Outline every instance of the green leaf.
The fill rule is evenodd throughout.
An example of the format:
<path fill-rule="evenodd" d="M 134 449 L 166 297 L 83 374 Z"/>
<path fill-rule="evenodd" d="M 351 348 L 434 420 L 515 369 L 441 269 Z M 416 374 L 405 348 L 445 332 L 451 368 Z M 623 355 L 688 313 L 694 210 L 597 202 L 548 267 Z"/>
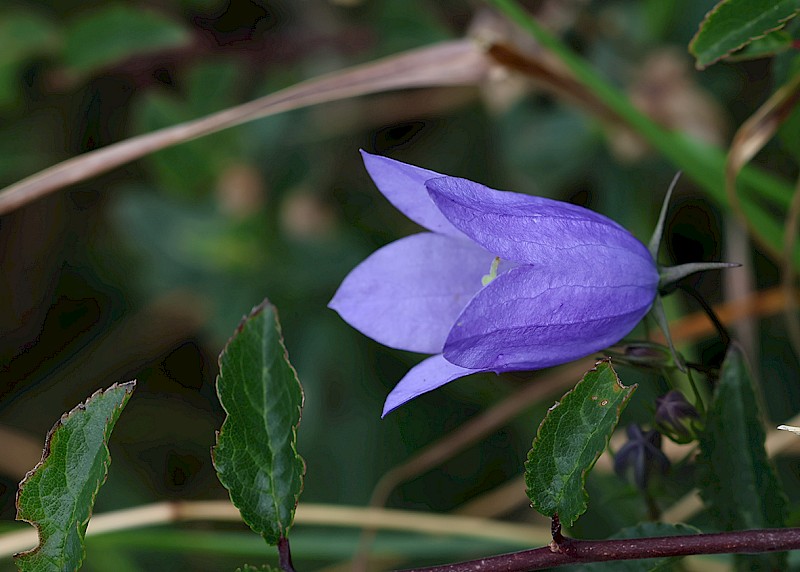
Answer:
<path fill-rule="evenodd" d="M 791 49 L 793 44 L 793 39 L 791 35 L 783 30 L 778 30 L 767 34 L 766 36 L 754 40 L 743 48 L 729 55 L 726 60 L 731 62 L 757 59 L 767 57 L 771 57 Z"/>
<path fill-rule="evenodd" d="M 106 477 L 110 459 L 107 443 L 116 421 L 134 389 L 135 381 L 120 385 L 116 384 L 104 391 L 98 391 L 85 402 L 61 417 L 47 435 L 42 461 L 22 481 L 17 498 L 17 519 L 26 521 L 37 527 L 39 535 L 39 545 L 32 550 L 17 555 L 17 565 L 22 572 L 35 572 L 77 570 L 85 557 L 84 536 L 96 496 Z"/>
<path fill-rule="evenodd" d="M 215 60 L 198 64 L 187 74 L 185 96 L 180 99 L 169 93 L 150 90 L 138 101 L 134 109 L 134 120 L 138 133 L 148 133 L 184 122 L 230 107 L 236 103 L 236 87 L 240 82 L 240 70 L 234 62 Z M 241 161 L 242 150 L 248 146 L 242 143 L 242 132 L 224 131 L 177 145 L 149 155 L 145 160 L 148 167 L 152 168 L 159 184 L 165 191 L 184 197 L 195 198 L 199 195 L 208 195 L 213 191 L 224 169 L 237 161 Z"/>
<path fill-rule="evenodd" d="M 263 565 L 257 568 L 257 567 L 247 564 L 241 567 L 236 569 L 236 572 L 280 572 L 280 569 L 273 567 L 269 565 Z"/>
<path fill-rule="evenodd" d="M 546 516 L 552 517 L 557 513 L 564 526 L 570 526 L 588 508 L 588 495 L 584 487 L 586 476 L 606 446 L 611 435 L 618 422 L 620 414 L 636 387 L 622 385 L 608 359 L 597 363 L 595 368 L 586 373 L 582 380 L 549 410 L 539 428 L 525 464 L 527 492 L 534 508 Z"/>
<path fill-rule="evenodd" d="M 650 572 L 672 570 L 674 565 L 682 558 L 679 557 L 664 557 L 660 558 L 654 558 L 608 562 L 600 562 L 576 566 L 567 568 L 571 572 Z M 702 533 L 697 528 L 682 524 L 671 524 L 656 522 L 648 522 L 624 528 L 608 538 L 613 539 L 629 539 L 687 535 Z"/>
<path fill-rule="evenodd" d="M 231 131 L 179 144 L 152 154 L 145 158 L 146 164 L 153 172 L 160 187 L 167 193 L 178 196 L 196 198 L 200 195 L 209 195 L 213 190 L 228 156 L 229 144 L 232 140 Z M 196 118 L 185 102 L 155 91 L 150 91 L 137 103 L 135 113 L 138 132 L 146 133 Z"/>
<path fill-rule="evenodd" d="M 752 387 L 751 376 L 741 348 L 734 344 L 730 348 L 723 364 L 717 389 L 708 413 L 705 430 L 700 437 L 701 452 L 698 458 L 699 484 L 702 496 L 709 505 L 709 513 L 716 525 L 725 530 L 751 529 L 781 527 L 785 525 L 786 499 L 764 447 L 765 435 L 756 395 Z M 771 553 L 759 555 L 738 556 L 737 560 L 747 569 L 785 569 L 785 554 Z"/>
<path fill-rule="evenodd" d="M 83 16 L 72 22 L 65 31 L 66 36 L 64 57 L 67 65 L 72 71 L 85 74 L 140 54 L 185 45 L 190 41 L 190 34 L 182 25 L 155 12 L 140 6 L 135 8 L 121 4 L 114 4 L 86 12 Z"/>
<path fill-rule="evenodd" d="M 19 95 L 20 87 L 20 74 L 23 66 L 28 59 L 55 51 L 59 42 L 58 32 L 54 24 L 48 19 L 32 11 L 14 10 L 0 13 L 0 67 L 0 105 L 6 105 L 15 101 Z"/>
<path fill-rule="evenodd" d="M 286 535 L 293 522 L 294 514 L 302 488 L 305 463 L 296 450 L 296 429 L 299 424 L 303 399 L 302 388 L 286 352 L 275 308 L 266 300 L 244 319 L 220 356 L 220 373 L 217 380 L 217 393 L 227 416 L 217 437 L 217 444 L 213 451 L 213 460 L 219 479 L 229 492 L 232 502 L 240 511 L 245 522 L 273 546 Z"/>
<path fill-rule="evenodd" d="M 783 27 L 788 20 L 795 16 L 800 9 L 800 0 L 723 0 L 717 4 L 713 10 L 707 14 L 689 45 L 689 49 L 696 59 L 696 67 L 701 70 L 737 50 L 742 48 L 751 42 Z"/>

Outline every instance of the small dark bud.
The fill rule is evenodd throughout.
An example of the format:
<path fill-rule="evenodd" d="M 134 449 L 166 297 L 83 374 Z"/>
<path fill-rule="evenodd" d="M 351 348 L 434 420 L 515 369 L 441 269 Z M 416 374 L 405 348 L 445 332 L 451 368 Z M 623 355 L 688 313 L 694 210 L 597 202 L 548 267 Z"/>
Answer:
<path fill-rule="evenodd" d="M 643 432 L 640 426 L 633 424 L 627 427 L 626 432 L 629 441 L 619 449 L 616 455 L 614 463 L 615 472 L 621 477 L 631 480 L 642 490 L 646 490 L 651 474 L 655 471 L 664 475 L 670 467 L 670 461 L 661 450 L 661 434 L 654 430 Z"/>
<path fill-rule="evenodd" d="M 657 429 L 677 443 L 688 443 L 696 439 L 698 431 L 701 427 L 701 420 L 698 411 L 684 396 L 679 390 L 672 390 L 661 397 L 657 398 L 655 420 Z"/>
<path fill-rule="evenodd" d="M 623 346 L 615 348 L 617 351 L 609 352 L 618 361 L 633 365 L 656 369 L 662 369 L 673 364 L 672 356 L 668 347 L 653 343 L 645 342 L 627 344 Z"/>

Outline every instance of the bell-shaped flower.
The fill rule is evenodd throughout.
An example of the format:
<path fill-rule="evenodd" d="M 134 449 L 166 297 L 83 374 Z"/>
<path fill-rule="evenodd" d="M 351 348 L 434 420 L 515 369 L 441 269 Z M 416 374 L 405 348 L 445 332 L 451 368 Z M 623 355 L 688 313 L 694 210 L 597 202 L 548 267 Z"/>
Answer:
<path fill-rule="evenodd" d="M 471 373 L 533 370 L 562 364 L 591 354 L 620 341 L 643 318 L 653 304 L 659 284 L 659 271 L 648 248 L 613 220 L 579 206 L 540 197 L 494 190 L 483 185 L 362 152 L 367 170 L 380 191 L 397 209 L 429 231 L 401 239 L 376 251 L 347 276 L 329 304 L 345 321 L 366 335 L 387 346 L 432 355 L 410 370 L 388 396 L 382 415 L 418 396 Z"/>

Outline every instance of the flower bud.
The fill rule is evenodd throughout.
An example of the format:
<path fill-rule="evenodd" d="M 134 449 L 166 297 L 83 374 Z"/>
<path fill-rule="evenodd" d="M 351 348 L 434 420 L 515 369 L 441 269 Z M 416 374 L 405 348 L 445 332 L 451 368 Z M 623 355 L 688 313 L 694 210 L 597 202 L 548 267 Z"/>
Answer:
<path fill-rule="evenodd" d="M 617 346 L 612 350 L 607 351 L 616 361 L 642 367 L 657 369 L 659 370 L 673 365 L 673 359 L 669 348 L 662 345 L 649 342 L 633 342 L 621 346 Z"/>
<path fill-rule="evenodd" d="M 687 443 L 693 441 L 697 436 L 697 432 L 701 425 L 700 415 L 696 409 L 684 396 L 679 390 L 672 390 L 661 397 L 657 398 L 655 419 L 658 430 L 677 443 Z"/>

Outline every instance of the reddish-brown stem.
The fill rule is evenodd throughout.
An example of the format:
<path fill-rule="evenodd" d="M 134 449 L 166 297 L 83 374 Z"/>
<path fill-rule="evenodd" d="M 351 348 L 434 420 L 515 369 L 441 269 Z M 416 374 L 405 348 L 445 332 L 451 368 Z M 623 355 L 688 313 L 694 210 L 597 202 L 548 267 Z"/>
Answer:
<path fill-rule="evenodd" d="M 486 571 L 509 572 L 520 572 L 560 566 L 569 564 L 706 554 L 769 552 L 800 549 L 800 528 L 737 531 L 721 533 L 617 540 L 587 541 L 562 537 L 559 543 L 554 542 L 551 546 L 472 561 L 414 570 L 414 572 L 481 572 Z"/>
<path fill-rule="evenodd" d="M 295 572 L 292 561 L 291 552 L 288 538 L 284 537 L 281 537 L 278 542 L 279 562 L 280 568 L 285 572 Z"/>
<path fill-rule="evenodd" d="M 563 543 L 564 539 L 562 533 L 562 529 L 559 517 L 557 513 L 553 515 L 551 522 L 551 533 L 553 541 L 556 545 Z"/>

